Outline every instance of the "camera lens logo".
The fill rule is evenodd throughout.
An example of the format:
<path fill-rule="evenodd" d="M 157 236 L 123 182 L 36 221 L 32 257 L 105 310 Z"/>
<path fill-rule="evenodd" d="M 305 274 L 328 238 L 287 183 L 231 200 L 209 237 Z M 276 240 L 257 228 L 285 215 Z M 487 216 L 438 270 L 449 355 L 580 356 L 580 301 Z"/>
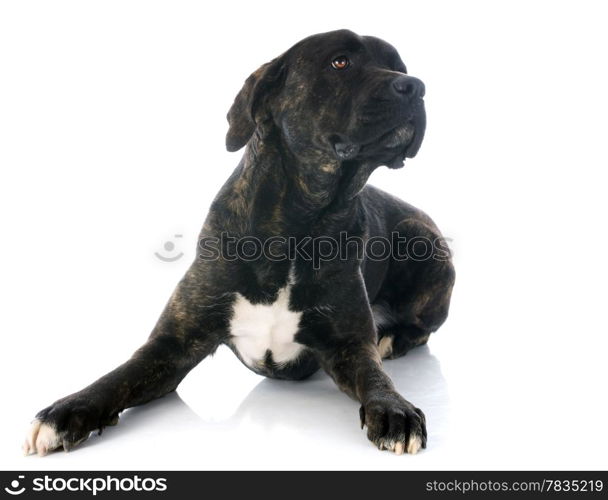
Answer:
<path fill-rule="evenodd" d="M 167 256 L 162 254 L 158 252 L 155 252 L 155 256 L 160 260 L 164 262 L 174 262 L 180 259 L 184 255 L 183 252 L 176 253 L 175 255 L 171 255 Z M 174 252 L 176 247 L 175 243 L 170 240 L 164 243 L 163 247 L 164 251 L 170 254 Z M 183 234 L 175 234 L 173 238 L 182 238 Z"/>
<path fill-rule="evenodd" d="M 18 481 L 25 478 L 24 477 L 23 475 L 19 475 L 18 477 L 19 480 L 14 480 L 10 482 L 10 487 L 6 487 L 4 488 L 6 492 L 12 495 L 18 495 L 22 494 L 25 490 L 25 487 L 21 487 L 19 490 L 20 483 Z"/>

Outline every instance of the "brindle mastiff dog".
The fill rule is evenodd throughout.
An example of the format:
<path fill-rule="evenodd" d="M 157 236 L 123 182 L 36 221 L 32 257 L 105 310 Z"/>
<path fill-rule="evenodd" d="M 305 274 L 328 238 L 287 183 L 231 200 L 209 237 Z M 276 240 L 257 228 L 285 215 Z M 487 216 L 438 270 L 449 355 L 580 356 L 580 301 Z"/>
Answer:
<path fill-rule="evenodd" d="M 365 183 L 373 170 L 382 165 L 397 169 L 418 152 L 425 131 L 424 84 L 410 75 L 395 48 L 382 40 L 344 30 L 310 36 L 249 76 L 229 111 L 226 144 L 230 152 L 246 147 L 244 156 L 215 199 L 202 230 L 197 258 L 179 283 L 147 342 L 125 363 L 77 393 L 62 398 L 38 413 L 25 440 L 25 452 L 43 454 L 60 447 L 69 450 L 86 439 L 91 431 L 115 424 L 121 411 L 173 392 L 187 373 L 224 343 L 250 368 L 260 374 L 281 379 L 305 379 L 322 366 L 342 391 L 361 402 L 360 419 L 369 439 L 380 449 L 413 453 L 426 446 L 425 414 L 398 393 L 382 366 L 381 358 L 396 358 L 423 343 L 446 319 L 455 274 L 445 245 L 433 244 L 425 259 L 411 256 L 372 258 L 353 248 L 352 239 L 365 242 L 381 236 L 394 243 L 415 239 L 436 242 L 442 235 L 429 217 L 410 205 Z M 273 244 L 258 258 L 233 258 L 230 247 L 243 238 Z M 341 255 L 330 259 L 311 258 L 320 239 L 337 242 Z M 212 241 L 221 241 L 216 254 L 208 250 Z M 295 242 L 298 252 L 288 247 Z"/>

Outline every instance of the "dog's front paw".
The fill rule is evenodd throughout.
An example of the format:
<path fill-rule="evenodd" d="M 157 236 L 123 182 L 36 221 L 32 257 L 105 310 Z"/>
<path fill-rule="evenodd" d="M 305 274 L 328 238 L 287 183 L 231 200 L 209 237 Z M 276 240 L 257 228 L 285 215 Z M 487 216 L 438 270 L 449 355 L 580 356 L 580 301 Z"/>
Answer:
<path fill-rule="evenodd" d="M 74 396 L 70 396 L 54 403 L 37 414 L 28 431 L 23 446 L 23 451 L 25 455 L 36 453 L 41 456 L 61 447 L 67 451 L 86 440 L 92 431 L 108 425 L 114 425 L 118 419 L 118 413 L 109 418 L 104 418 L 99 408 L 89 398 Z"/>
<path fill-rule="evenodd" d="M 426 447 L 427 435 L 425 417 L 422 411 L 414 406 L 395 392 L 378 394 L 363 403 L 360 410 L 361 426 L 367 426 L 367 437 L 381 450 L 390 450 L 400 455 L 405 452 L 413 454 Z"/>

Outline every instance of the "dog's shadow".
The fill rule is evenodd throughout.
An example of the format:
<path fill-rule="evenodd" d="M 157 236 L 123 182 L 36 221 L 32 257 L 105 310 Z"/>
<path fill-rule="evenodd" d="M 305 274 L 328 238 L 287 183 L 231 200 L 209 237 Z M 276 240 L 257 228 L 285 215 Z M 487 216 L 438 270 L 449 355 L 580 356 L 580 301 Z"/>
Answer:
<path fill-rule="evenodd" d="M 119 426 L 105 429 L 103 441 L 132 437 L 137 439 L 138 434 L 165 436 L 177 428 L 200 428 L 205 432 L 229 433 L 245 425 L 252 432 L 260 431 L 265 437 L 271 432 L 297 431 L 299 438 L 319 440 L 336 444 L 361 442 L 359 423 L 359 404 L 341 393 L 331 379 L 320 370 L 307 380 L 297 382 L 262 379 L 247 395 L 232 414 L 218 419 L 198 415 L 196 401 L 191 407 L 175 392 L 148 404 L 125 411 L 121 416 Z M 385 369 L 402 395 L 425 412 L 429 433 L 429 446 L 435 446 L 444 440 L 449 408 L 449 393 L 438 361 L 431 353 L 426 345 L 415 349 L 402 358 L 383 362 Z M 87 447 L 100 442 L 93 438 L 82 445 Z M 214 401 L 207 399 L 205 405 L 214 405 Z"/>

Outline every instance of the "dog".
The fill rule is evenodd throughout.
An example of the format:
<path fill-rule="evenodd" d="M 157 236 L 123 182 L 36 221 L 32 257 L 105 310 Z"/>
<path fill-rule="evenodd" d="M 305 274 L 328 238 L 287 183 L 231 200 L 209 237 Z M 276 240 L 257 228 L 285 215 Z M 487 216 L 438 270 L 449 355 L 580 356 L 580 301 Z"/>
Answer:
<path fill-rule="evenodd" d="M 247 77 L 228 113 L 227 151 L 235 152 L 246 146 L 243 157 L 214 200 L 200 234 L 196 258 L 175 289 L 146 343 L 126 362 L 82 390 L 60 399 L 37 414 L 27 434 L 23 452 L 43 455 L 61 447 L 67 451 L 87 439 L 91 432 L 117 423 L 119 412 L 173 392 L 188 372 L 221 345 L 227 345 L 244 364 L 257 373 L 278 379 L 301 380 L 323 368 L 340 389 L 360 403 L 360 421 L 370 441 L 380 449 L 413 454 L 426 447 L 427 435 L 424 413 L 399 394 L 382 367 L 382 358 L 397 358 L 427 341 L 447 318 L 455 275 L 450 252 L 435 224 L 424 212 L 366 183 L 371 173 L 380 166 L 396 169 L 418 153 L 426 128 L 423 81 L 407 74 L 406 67 L 395 48 L 381 39 L 341 30 L 309 36 Z M 378 242 L 391 243 L 390 254 L 372 256 L 360 250 Z M 395 248 L 413 242 L 424 245 L 423 259 L 420 250 L 397 256 Z M 258 241 L 266 251 L 252 259 L 246 244 L 255 248 Z M 233 257 L 239 246 L 245 256 Z"/>

